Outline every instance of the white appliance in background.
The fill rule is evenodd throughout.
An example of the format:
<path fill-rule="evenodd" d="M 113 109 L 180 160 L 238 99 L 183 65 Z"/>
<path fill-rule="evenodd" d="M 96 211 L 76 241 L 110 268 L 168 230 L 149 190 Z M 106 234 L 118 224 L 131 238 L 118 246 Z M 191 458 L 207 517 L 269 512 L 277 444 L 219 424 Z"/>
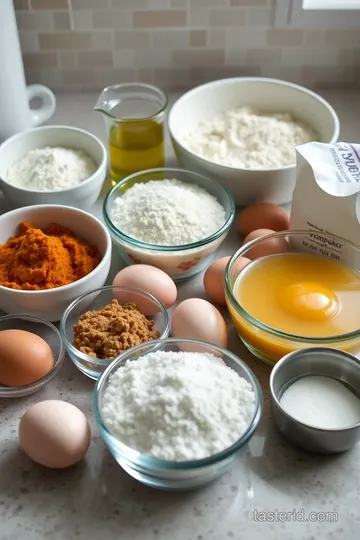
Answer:
<path fill-rule="evenodd" d="M 21 131 L 40 125 L 45 122 L 53 115 L 56 105 L 55 96 L 49 88 L 37 84 L 26 86 L 24 70 L 13 1 L 9 0 L 0 0 L 0 144 L 9 137 Z M 40 107 L 36 109 L 30 109 L 30 101 L 38 97 L 41 101 Z"/>

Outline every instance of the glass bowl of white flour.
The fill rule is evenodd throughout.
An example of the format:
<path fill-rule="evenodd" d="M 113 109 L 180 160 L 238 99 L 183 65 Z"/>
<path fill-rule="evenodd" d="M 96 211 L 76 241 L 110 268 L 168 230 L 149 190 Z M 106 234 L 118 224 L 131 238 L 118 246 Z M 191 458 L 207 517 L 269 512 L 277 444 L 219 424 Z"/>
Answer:
<path fill-rule="evenodd" d="M 235 205 L 232 196 L 220 182 L 183 169 L 159 168 L 139 172 L 128 177 L 114 186 L 104 199 L 103 216 L 119 254 L 126 264 L 146 264 L 160 268 L 177 281 L 189 278 L 203 270 L 209 263 L 215 252 L 226 237 L 235 215 Z"/>
<path fill-rule="evenodd" d="M 158 489 L 185 490 L 196 488 L 213 481 L 231 469 L 253 435 L 260 421 L 262 410 L 262 393 L 258 381 L 246 364 L 231 352 L 204 341 L 186 339 L 168 338 L 139 345 L 119 356 L 106 370 L 96 384 L 93 396 L 93 409 L 98 429 L 108 448 L 120 466 L 131 476 L 144 484 Z"/>

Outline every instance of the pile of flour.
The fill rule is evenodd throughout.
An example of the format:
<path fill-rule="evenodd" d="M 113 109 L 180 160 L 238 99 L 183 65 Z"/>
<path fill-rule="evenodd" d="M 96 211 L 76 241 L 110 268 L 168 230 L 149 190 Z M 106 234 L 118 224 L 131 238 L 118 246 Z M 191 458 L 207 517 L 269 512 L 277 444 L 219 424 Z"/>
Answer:
<path fill-rule="evenodd" d="M 187 135 L 182 142 L 186 148 L 201 157 L 221 165 L 238 168 L 268 169 L 281 167 L 294 164 L 296 160 L 295 147 L 311 141 L 317 140 L 318 136 L 312 128 L 294 119 L 289 113 L 263 113 L 250 107 L 242 107 L 237 109 L 230 109 L 201 124 Z"/>
<path fill-rule="evenodd" d="M 185 461 L 205 458 L 224 450 L 236 442 L 248 428 L 255 412 L 256 397 L 250 384 L 224 363 L 222 359 L 208 353 L 157 351 L 146 354 L 135 361 L 127 361 L 125 365 L 114 372 L 104 393 L 101 414 L 107 428 L 124 444 L 144 454 L 170 461 Z"/>
<path fill-rule="evenodd" d="M 6 180 L 8 183 L 18 187 L 31 190 L 52 191 L 61 189 L 74 187 L 92 175 L 96 171 L 97 166 L 94 160 L 83 150 L 59 147 L 45 147 L 31 150 L 11 166 L 7 173 Z"/>

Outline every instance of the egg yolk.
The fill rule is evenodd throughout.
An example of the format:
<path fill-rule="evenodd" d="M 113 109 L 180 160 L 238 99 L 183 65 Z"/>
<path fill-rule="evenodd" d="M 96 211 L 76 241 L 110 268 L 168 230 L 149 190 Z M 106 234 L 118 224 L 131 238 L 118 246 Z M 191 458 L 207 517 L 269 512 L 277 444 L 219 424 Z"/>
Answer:
<path fill-rule="evenodd" d="M 319 321 L 326 320 L 334 316 L 337 312 L 339 308 L 339 301 L 335 293 L 328 288 L 316 282 L 302 282 L 285 286 L 280 296 L 280 300 L 282 307 L 292 315 L 301 319 L 310 320 L 308 319 Z"/>

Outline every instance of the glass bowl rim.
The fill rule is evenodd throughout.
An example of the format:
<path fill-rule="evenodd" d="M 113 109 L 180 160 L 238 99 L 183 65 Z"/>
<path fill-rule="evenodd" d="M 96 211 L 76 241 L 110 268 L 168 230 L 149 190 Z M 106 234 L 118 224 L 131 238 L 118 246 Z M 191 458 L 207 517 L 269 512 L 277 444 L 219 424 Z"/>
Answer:
<path fill-rule="evenodd" d="M 321 231 L 305 230 L 289 230 L 287 231 L 278 231 L 255 239 L 241 246 L 231 257 L 226 266 L 224 276 L 224 284 L 226 296 L 229 300 L 229 302 L 236 312 L 243 316 L 245 320 L 257 328 L 274 336 L 287 340 L 309 343 L 315 343 L 324 344 L 342 341 L 347 341 L 356 338 L 360 336 L 360 328 L 349 333 L 326 337 L 300 336 L 279 330 L 259 321 L 243 308 L 233 294 L 230 284 L 229 274 L 232 267 L 236 262 L 239 257 L 243 256 L 245 252 L 249 250 L 250 247 L 260 243 L 265 240 L 272 238 L 279 238 L 289 236 L 302 236 Z M 328 237 L 340 241 L 340 242 L 353 248 L 360 253 L 360 246 L 342 237 L 329 233 L 321 233 Z"/>
<path fill-rule="evenodd" d="M 113 115 L 111 113 L 96 105 L 94 106 L 94 110 L 103 114 L 104 114 L 113 121 L 117 121 L 120 123 L 128 124 L 142 122 L 145 120 L 155 120 L 165 112 L 168 105 L 168 97 L 166 93 L 160 88 L 154 85 L 146 83 L 140 82 L 126 82 L 108 86 L 103 89 L 102 93 L 112 88 L 120 89 L 124 89 L 137 86 L 139 89 L 155 91 L 162 97 L 163 103 L 159 108 L 157 112 L 151 115 L 137 118 L 122 118 L 118 119 Z"/>
<path fill-rule="evenodd" d="M 0 386 L 0 398 L 13 397 L 19 397 L 30 394 L 32 389 L 41 388 L 44 386 L 53 378 L 64 361 L 66 349 L 58 329 L 50 322 L 37 317 L 20 313 L 18 314 L 9 314 L 0 316 L 0 323 L 3 321 L 16 319 L 25 320 L 39 324 L 42 324 L 48 327 L 57 337 L 59 344 L 59 352 L 56 359 L 54 355 L 54 364 L 51 370 L 39 379 L 26 385 L 9 387 L 5 386 Z"/>
<path fill-rule="evenodd" d="M 196 172 L 185 169 L 169 167 L 163 167 L 144 170 L 131 174 L 116 184 L 112 188 L 106 195 L 103 204 L 103 216 L 105 224 L 113 235 L 135 247 L 150 251 L 169 252 L 181 252 L 198 248 L 205 246 L 216 240 L 224 234 L 230 227 L 235 217 L 235 205 L 234 198 L 225 186 L 218 180 L 200 174 Z M 209 236 L 201 240 L 186 244 L 171 246 L 148 243 L 137 240 L 123 233 L 114 225 L 110 216 L 110 210 L 109 206 L 116 191 L 127 183 L 132 180 L 151 173 L 164 173 L 166 172 L 173 174 L 186 174 L 195 179 L 195 184 L 200 187 L 195 178 L 200 178 L 211 184 L 216 185 L 224 194 L 228 201 L 228 209 L 224 209 L 227 217 L 222 227 Z"/>
<path fill-rule="evenodd" d="M 159 314 L 160 312 L 164 319 L 164 328 L 159 339 L 164 339 L 170 333 L 170 318 L 167 309 L 161 301 L 153 295 L 142 289 L 130 286 L 117 286 L 109 285 L 93 289 L 92 291 L 84 293 L 75 299 L 66 309 L 63 313 L 60 322 L 60 331 L 61 337 L 67 350 L 74 354 L 77 358 L 83 362 L 88 362 L 100 367 L 107 367 L 119 357 L 116 357 L 112 360 L 108 360 L 96 358 L 90 356 L 73 346 L 67 338 L 65 324 L 71 312 L 84 298 L 98 292 L 99 294 L 112 290 L 117 290 L 143 294 L 145 296 L 156 303 L 160 309 Z M 126 352 L 125 350 L 122 354 Z"/>
<path fill-rule="evenodd" d="M 243 434 L 230 446 L 219 452 L 208 457 L 196 460 L 182 461 L 169 461 L 143 454 L 121 442 L 117 437 L 110 432 L 103 421 L 99 406 L 99 396 L 109 376 L 120 367 L 135 354 L 135 355 L 143 348 L 143 344 L 138 345 L 119 355 L 107 368 L 96 382 L 93 392 L 92 407 L 93 413 L 102 438 L 104 439 L 103 432 L 106 432 L 106 437 L 111 441 L 110 445 L 115 444 L 120 447 L 120 451 L 126 455 L 127 460 L 147 468 L 167 470 L 174 470 L 181 471 L 199 468 L 209 466 L 222 461 L 234 454 L 250 439 L 260 422 L 263 410 L 263 394 L 260 384 L 252 370 L 248 367 L 246 363 L 230 351 L 224 348 L 202 340 L 183 338 L 167 338 L 150 341 L 146 343 L 158 350 L 163 345 L 174 344 L 181 342 L 205 346 L 216 351 L 229 358 L 237 364 L 246 372 L 256 398 L 256 403 L 255 410 L 247 428 Z M 106 445 L 110 443 L 105 439 Z"/>

